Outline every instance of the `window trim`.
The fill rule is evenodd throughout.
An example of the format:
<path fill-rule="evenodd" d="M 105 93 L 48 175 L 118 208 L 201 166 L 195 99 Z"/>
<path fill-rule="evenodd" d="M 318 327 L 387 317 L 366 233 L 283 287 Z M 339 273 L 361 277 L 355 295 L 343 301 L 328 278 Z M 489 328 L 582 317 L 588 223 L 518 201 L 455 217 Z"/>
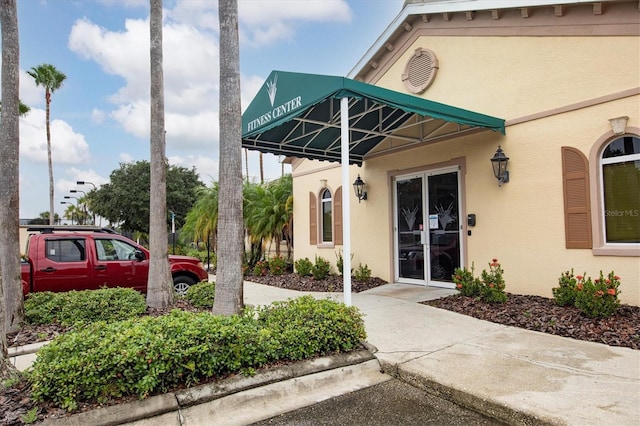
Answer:
<path fill-rule="evenodd" d="M 611 130 L 600 137 L 592 146 L 589 156 L 589 177 L 591 200 L 592 235 L 593 245 L 592 253 L 596 255 L 640 257 L 640 244 L 625 244 L 607 243 L 605 237 L 604 208 L 603 192 L 602 159 L 602 153 L 608 144 L 621 137 L 628 135 L 640 137 L 640 128 L 637 127 L 627 126 L 626 131 L 623 135 L 615 135 Z"/>
<path fill-rule="evenodd" d="M 318 246 L 329 246 L 333 247 L 335 244 L 334 229 L 334 195 L 331 190 L 327 187 L 321 189 L 318 197 L 319 205 L 318 211 L 319 215 L 318 219 L 319 223 L 318 229 L 319 233 Z M 329 203 L 331 210 L 330 209 L 331 220 L 330 230 L 331 232 L 331 241 L 325 241 L 324 236 L 325 231 L 324 210 L 325 203 Z M 324 195 L 328 193 L 330 198 L 326 199 L 325 200 Z"/>

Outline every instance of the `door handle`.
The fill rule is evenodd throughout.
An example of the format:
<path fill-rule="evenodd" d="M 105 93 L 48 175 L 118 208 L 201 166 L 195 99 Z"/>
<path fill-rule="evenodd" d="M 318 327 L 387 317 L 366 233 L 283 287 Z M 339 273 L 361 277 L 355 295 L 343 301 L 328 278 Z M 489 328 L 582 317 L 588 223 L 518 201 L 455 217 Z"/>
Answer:
<path fill-rule="evenodd" d="M 94 270 L 105 270 L 108 268 L 104 265 L 98 265 L 94 267 Z"/>
<path fill-rule="evenodd" d="M 55 272 L 56 270 L 56 269 L 52 267 L 48 267 L 46 268 L 40 269 L 41 272 Z"/>

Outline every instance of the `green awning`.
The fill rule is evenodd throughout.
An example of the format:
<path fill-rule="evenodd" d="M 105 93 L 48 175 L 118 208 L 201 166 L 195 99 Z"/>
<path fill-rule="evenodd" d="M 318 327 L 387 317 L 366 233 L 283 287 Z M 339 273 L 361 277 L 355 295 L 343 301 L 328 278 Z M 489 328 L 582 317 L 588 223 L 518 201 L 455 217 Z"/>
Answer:
<path fill-rule="evenodd" d="M 417 144 L 445 140 L 488 129 L 505 134 L 504 120 L 342 77 L 277 71 L 273 71 L 242 116 L 242 146 L 249 149 L 279 155 L 341 162 L 341 141 L 340 98 L 349 97 L 349 163 L 361 165 L 367 156 L 380 155 Z"/>

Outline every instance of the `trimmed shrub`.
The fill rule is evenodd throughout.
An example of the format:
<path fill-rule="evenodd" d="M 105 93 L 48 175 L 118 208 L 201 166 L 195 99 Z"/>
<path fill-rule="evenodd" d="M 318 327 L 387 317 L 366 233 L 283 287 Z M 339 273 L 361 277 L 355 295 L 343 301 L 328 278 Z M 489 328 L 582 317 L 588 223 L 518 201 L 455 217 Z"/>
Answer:
<path fill-rule="evenodd" d="M 187 291 L 185 297 L 194 307 L 205 309 L 212 309 L 215 297 L 215 282 L 202 282 L 197 284 L 190 286 Z"/>
<path fill-rule="evenodd" d="M 144 296 L 135 290 L 128 288 L 104 288 L 96 290 L 71 291 L 59 293 L 47 292 L 30 293 L 25 300 L 25 320 L 32 324 L 44 324 L 59 323 L 66 326 L 81 323 L 89 323 L 99 321 L 112 322 L 136 317 L 146 312 L 146 302 Z"/>
<path fill-rule="evenodd" d="M 452 277 L 457 289 L 461 295 L 469 297 L 476 297 L 480 295 L 480 290 L 482 285 L 479 279 L 474 277 L 474 264 L 472 264 L 471 270 L 464 268 L 456 268 Z"/>
<path fill-rule="evenodd" d="M 294 262 L 295 269 L 297 273 L 298 274 L 302 276 L 307 276 L 311 275 L 312 267 L 313 269 L 313 263 L 307 258 L 303 258 L 305 259 L 300 259 Z"/>
<path fill-rule="evenodd" d="M 282 302 L 275 302 L 271 305 L 257 311 L 257 318 L 263 327 L 270 330 L 279 340 L 279 359 L 299 360 L 332 352 L 346 352 L 358 348 L 361 340 L 367 338 L 361 313 L 356 307 L 349 307 L 343 304 L 329 299 L 317 300 L 310 296 L 304 296 L 296 299 L 292 299 Z"/>
<path fill-rule="evenodd" d="M 315 255 L 315 263 L 312 268 L 311 272 L 315 280 L 320 280 L 326 278 L 329 274 L 331 270 L 331 266 L 328 260 L 327 260 L 322 257 Z"/>
<path fill-rule="evenodd" d="M 559 306 L 574 306 L 576 297 L 576 287 L 578 279 L 582 280 L 583 276 L 574 276 L 573 268 L 570 272 L 566 271 L 562 273 L 559 279 L 559 287 L 552 288 L 552 292 L 555 303 Z"/>
<path fill-rule="evenodd" d="M 575 306 L 583 312 L 587 316 L 591 318 L 602 317 L 604 318 L 612 316 L 620 305 L 618 298 L 619 292 L 620 278 L 611 271 L 606 278 L 601 270 L 599 278 L 592 281 L 591 278 L 577 281 L 576 288 Z"/>
<path fill-rule="evenodd" d="M 265 260 L 259 260 L 261 261 L 257 261 L 253 268 L 253 275 L 256 276 L 265 276 L 268 274 L 269 270 L 269 263 Z"/>
<path fill-rule="evenodd" d="M 90 324 L 83 328 L 60 336 L 40 350 L 29 374 L 34 399 L 41 401 L 50 400 L 62 408 L 73 411 L 84 401 L 101 403 L 115 397 L 134 396 L 142 398 L 180 386 L 191 386 L 205 379 L 239 372 L 250 373 L 256 368 L 281 360 L 298 360 L 335 352 L 349 351 L 357 348 L 366 336 L 362 317 L 357 308 L 329 300 L 317 300 L 307 296 L 255 309 L 248 309 L 244 316 L 213 316 L 209 312 L 195 313 L 176 310 L 165 316 L 137 318 L 119 322 Z"/>
<path fill-rule="evenodd" d="M 271 274 L 274 275 L 281 275 L 285 273 L 287 265 L 285 260 L 280 256 L 274 256 L 269 260 L 268 265 Z"/>
<path fill-rule="evenodd" d="M 371 277 L 371 271 L 368 266 L 368 265 L 364 264 L 366 265 L 359 264 L 358 268 L 355 271 L 354 276 L 357 281 L 366 281 L 370 279 Z"/>
<path fill-rule="evenodd" d="M 344 262 L 343 253 L 341 249 L 339 252 L 336 252 L 336 265 L 338 272 L 339 275 L 343 276 L 344 274 Z M 351 260 L 353 260 L 354 253 L 351 253 L 351 257 L 350 255 Z M 353 268 L 351 268 L 351 272 L 353 273 Z"/>

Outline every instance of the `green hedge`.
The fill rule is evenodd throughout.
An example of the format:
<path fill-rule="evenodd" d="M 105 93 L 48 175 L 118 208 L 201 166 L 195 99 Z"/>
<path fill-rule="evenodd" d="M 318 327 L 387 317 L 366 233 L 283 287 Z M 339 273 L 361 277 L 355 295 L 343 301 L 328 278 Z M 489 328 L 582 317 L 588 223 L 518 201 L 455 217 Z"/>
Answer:
<path fill-rule="evenodd" d="M 190 286 L 187 291 L 185 297 L 194 307 L 205 309 L 210 309 L 213 307 L 215 296 L 215 282 L 203 282 Z"/>
<path fill-rule="evenodd" d="M 128 288 L 103 288 L 96 290 L 72 291 L 59 293 L 49 292 L 28 293 L 25 303 L 25 320 L 31 324 L 44 324 L 59 323 L 63 325 L 70 325 L 100 321 L 112 322 L 136 317 L 146 312 L 146 304 L 144 296 L 135 290 Z"/>
<path fill-rule="evenodd" d="M 29 375 L 34 399 L 42 401 L 49 400 L 66 409 L 74 411 L 82 401 L 102 402 L 114 397 L 133 395 L 143 398 L 151 394 L 163 392 L 179 385 L 191 386 L 202 380 L 237 372 L 251 372 L 256 368 L 281 360 L 297 360 L 338 351 L 343 352 L 355 349 L 365 337 L 364 324 L 358 309 L 328 300 L 316 301 L 310 296 L 248 311 L 244 316 L 215 316 L 207 312 L 195 313 L 176 310 L 162 317 L 145 317 L 110 323 L 100 322 L 60 336 L 40 350 Z"/>

